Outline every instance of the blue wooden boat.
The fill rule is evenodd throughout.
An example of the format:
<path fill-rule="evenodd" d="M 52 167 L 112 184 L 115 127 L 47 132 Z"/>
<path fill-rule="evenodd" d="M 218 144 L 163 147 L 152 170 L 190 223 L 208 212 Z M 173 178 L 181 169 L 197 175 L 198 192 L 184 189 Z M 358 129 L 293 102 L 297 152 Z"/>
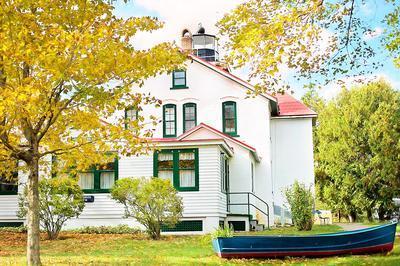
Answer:
<path fill-rule="evenodd" d="M 249 236 L 219 237 L 213 240 L 213 247 L 218 256 L 225 258 L 265 258 L 274 257 L 297 256 L 316 257 L 349 254 L 364 254 L 371 253 L 388 252 L 392 250 L 394 244 L 397 222 L 394 221 L 388 224 L 352 231 L 347 231 L 336 233 L 305 236 Z"/>

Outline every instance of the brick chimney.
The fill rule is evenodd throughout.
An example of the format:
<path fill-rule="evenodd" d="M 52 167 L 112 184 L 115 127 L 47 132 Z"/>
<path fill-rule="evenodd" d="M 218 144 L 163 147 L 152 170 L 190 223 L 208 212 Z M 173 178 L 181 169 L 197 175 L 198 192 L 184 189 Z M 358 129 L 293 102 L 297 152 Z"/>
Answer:
<path fill-rule="evenodd" d="M 187 29 L 184 29 L 182 32 L 181 43 L 181 47 L 184 51 L 189 52 L 193 51 L 192 50 L 192 42 L 193 44 L 192 36 L 191 32 Z"/>

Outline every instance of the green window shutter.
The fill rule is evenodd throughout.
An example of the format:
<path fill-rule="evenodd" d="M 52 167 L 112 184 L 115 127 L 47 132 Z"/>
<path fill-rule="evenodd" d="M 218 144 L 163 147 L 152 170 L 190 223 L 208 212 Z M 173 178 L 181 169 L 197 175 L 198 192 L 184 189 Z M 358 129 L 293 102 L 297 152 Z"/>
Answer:
<path fill-rule="evenodd" d="M 158 177 L 158 157 L 159 151 L 154 151 L 153 156 L 153 177 Z"/>
<path fill-rule="evenodd" d="M 177 133 L 176 105 L 172 104 L 167 104 L 163 106 L 163 137 L 167 138 L 176 137 Z"/>
<path fill-rule="evenodd" d="M 197 107 L 195 103 L 185 103 L 183 106 L 183 132 L 185 132 L 191 129 L 197 125 Z"/>
<path fill-rule="evenodd" d="M 171 89 L 185 89 L 189 87 L 187 87 L 186 76 L 186 71 L 184 70 L 174 70 L 172 74 L 172 85 Z"/>
<path fill-rule="evenodd" d="M 159 177 L 160 166 L 159 162 L 160 154 L 172 154 L 172 182 L 174 187 L 179 191 L 199 191 L 199 159 L 198 148 L 194 149 L 183 149 L 163 150 L 154 152 L 153 157 L 153 173 L 154 177 Z M 168 167 L 168 169 L 163 171 L 171 172 L 171 168 Z"/>
<path fill-rule="evenodd" d="M 227 102 L 222 103 L 222 112 L 223 132 L 232 136 L 238 136 L 237 133 L 237 113 L 236 102 L 231 101 L 227 101 Z"/>

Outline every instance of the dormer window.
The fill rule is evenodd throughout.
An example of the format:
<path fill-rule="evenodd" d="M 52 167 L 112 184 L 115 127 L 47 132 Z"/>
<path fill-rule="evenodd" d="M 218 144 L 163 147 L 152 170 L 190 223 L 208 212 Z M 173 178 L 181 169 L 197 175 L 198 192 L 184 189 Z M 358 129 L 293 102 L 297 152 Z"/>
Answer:
<path fill-rule="evenodd" d="M 236 103 L 232 101 L 227 101 L 229 102 L 224 102 L 222 105 L 222 110 L 223 128 L 223 132 L 232 136 L 237 136 L 237 116 Z"/>
<path fill-rule="evenodd" d="M 174 70 L 172 74 L 172 88 L 170 89 L 183 89 L 187 88 L 186 79 L 186 71 L 184 70 Z"/>

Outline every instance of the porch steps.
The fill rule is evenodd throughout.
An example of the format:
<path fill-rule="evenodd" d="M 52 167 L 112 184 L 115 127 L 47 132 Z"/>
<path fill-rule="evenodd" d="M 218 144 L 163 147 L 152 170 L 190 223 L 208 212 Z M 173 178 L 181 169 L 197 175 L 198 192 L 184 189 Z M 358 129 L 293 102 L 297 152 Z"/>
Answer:
<path fill-rule="evenodd" d="M 263 231 L 265 227 L 265 225 L 263 224 L 259 224 L 258 220 L 257 219 L 253 219 L 253 215 L 243 214 L 236 214 L 230 213 L 232 214 L 227 214 L 227 225 L 232 226 L 234 231 Z"/>

